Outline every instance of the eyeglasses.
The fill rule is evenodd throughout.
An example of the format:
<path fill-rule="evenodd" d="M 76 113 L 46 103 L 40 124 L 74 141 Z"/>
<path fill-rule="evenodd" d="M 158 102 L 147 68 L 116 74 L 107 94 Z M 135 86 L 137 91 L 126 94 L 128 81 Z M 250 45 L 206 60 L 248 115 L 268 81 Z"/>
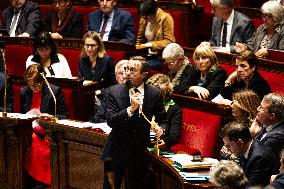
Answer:
<path fill-rule="evenodd" d="M 98 46 L 97 44 L 85 44 L 83 45 L 87 48 L 94 48 Z"/>
<path fill-rule="evenodd" d="M 178 63 L 179 59 L 174 60 L 176 61 L 168 62 L 164 62 L 169 65 L 174 65 Z"/>
<path fill-rule="evenodd" d="M 128 67 L 124 67 L 125 72 L 129 72 L 128 71 L 131 73 L 137 72 L 137 69 L 134 67 L 130 67 L 126 66 Z"/>
<path fill-rule="evenodd" d="M 271 14 L 263 13 L 262 16 L 262 18 L 266 20 L 271 19 L 273 19 L 273 16 Z"/>
<path fill-rule="evenodd" d="M 98 0 L 99 3 L 106 1 L 107 2 L 114 1 L 112 0 Z"/>

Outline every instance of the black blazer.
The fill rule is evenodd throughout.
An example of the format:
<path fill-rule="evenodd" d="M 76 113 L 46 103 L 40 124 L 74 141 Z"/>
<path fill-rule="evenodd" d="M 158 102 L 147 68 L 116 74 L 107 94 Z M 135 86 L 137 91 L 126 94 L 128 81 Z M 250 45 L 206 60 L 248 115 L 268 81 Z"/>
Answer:
<path fill-rule="evenodd" d="M 6 111 L 9 112 L 13 112 L 14 110 L 14 100 L 13 91 L 12 82 L 11 78 L 8 77 L 7 79 L 6 98 L 6 103 L 7 101 L 6 107 Z M 0 112 L 3 112 L 4 108 L 4 73 L 2 72 L 0 72 L 0 104 Z"/>
<path fill-rule="evenodd" d="M 209 92 L 210 94 L 207 100 L 210 100 L 217 96 L 220 93 L 224 86 L 225 81 L 227 78 L 227 73 L 223 68 L 219 67 L 218 66 L 215 70 L 211 71 L 207 74 L 205 83 L 200 87 L 202 87 L 206 88 Z M 188 77 L 187 80 L 188 89 L 191 86 L 196 86 L 198 85 L 201 74 L 200 70 L 196 72 L 198 73 L 192 74 L 192 77 Z M 188 94 L 193 97 L 198 97 L 198 95 L 196 93 L 192 92 Z"/>
<path fill-rule="evenodd" d="M 88 56 L 81 57 L 79 61 L 79 71 L 78 75 L 86 80 L 89 80 L 99 82 L 99 89 L 108 87 L 115 84 L 115 65 L 114 65 L 112 57 L 106 55 L 102 58 L 97 58 L 95 67 L 93 69 L 91 63 Z"/>
<path fill-rule="evenodd" d="M 58 14 L 56 10 L 52 10 L 48 11 L 46 18 L 44 23 L 45 31 L 54 33 L 56 32 L 63 36 L 63 38 L 77 38 L 81 39 L 83 35 L 84 28 L 83 23 L 83 18 L 81 13 L 74 11 L 71 9 L 65 19 L 59 27 L 55 27 L 59 24 L 54 25 L 56 24 L 54 23 L 58 23 Z M 66 24 L 65 22 L 66 19 Z"/>
<path fill-rule="evenodd" d="M 145 150 L 147 146 L 150 142 L 150 125 L 137 111 L 130 117 L 128 118 L 127 109 L 130 105 L 129 90 L 125 84 L 117 84 L 119 85 L 112 86 L 108 94 L 107 103 L 107 123 L 112 129 L 112 130 L 109 136 L 111 145 L 110 149 L 112 149 L 110 155 L 114 164 L 119 164 L 127 162 L 128 157 L 130 153 L 131 149 Z M 160 90 L 152 87 L 145 84 L 144 91 L 144 96 L 143 105 L 142 109 L 147 118 L 151 120 L 153 115 L 155 115 L 155 120 L 162 128 L 166 128 L 166 113 L 163 104 L 162 100 L 162 96 Z"/>
<path fill-rule="evenodd" d="M 172 145 L 179 143 L 180 130 L 182 122 L 182 109 L 176 104 L 170 106 L 167 112 L 167 119 L 168 123 L 166 128 L 166 132 L 162 137 L 162 138 L 169 149 Z"/>
<path fill-rule="evenodd" d="M 35 3 L 31 1 L 27 1 L 22 10 L 20 14 L 17 27 L 15 32 L 16 36 L 17 36 L 23 33 L 28 33 L 32 37 L 36 36 L 36 35 L 40 28 L 41 23 L 40 10 L 38 4 Z M 14 7 L 10 6 L 4 10 L 3 13 L 3 26 L 1 26 L 9 31 L 11 23 L 14 13 Z"/>
<path fill-rule="evenodd" d="M 255 135 L 255 139 L 259 140 L 260 142 L 261 143 L 271 148 L 274 152 L 277 157 L 279 157 L 280 150 L 281 151 L 284 147 L 284 122 L 282 121 L 274 127 L 271 131 L 267 133 L 265 137 L 261 140 L 263 134 L 261 131 L 256 137 Z"/>
<path fill-rule="evenodd" d="M 258 71 L 255 71 L 254 74 L 249 82 L 248 87 L 248 89 L 252 90 L 262 99 L 266 94 L 271 93 L 271 90 L 269 85 L 265 79 L 260 75 Z M 232 95 L 233 93 L 246 88 L 246 86 L 243 80 L 240 80 L 230 86 L 224 87 L 221 93 L 224 98 L 228 99 L 232 99 Z"/>
<path fill-rule="evenodd" d="M 111 28 L 111 29 L 108 40 L 111 41 L 118 41 L 128 43 L 134 43 L 135 41 L 135 32 L 134 23 L 132 15 L 128 12 L 124 10 L 118 8 L 114 8 L 114 12 L 113 21 Z M 94 31 L 98 33 L 100 32 L 100 28 L 103 16 L 103 12 L 99 9 L 93 12 L 92 12 L 88 15 L 87 30 L 88 31 Z"/>
<path fill-rule="evenodd" d="M 241 165 L 247 178 L 249 182 L 248 186 L 252 186 L 259 185 L 265 186 L 269 184 L 271 175 L 275 174 L 277 173 L 279 168 L 277 165 L 277 159 L 275 155 L 270 148 L 258 142 L 258 140 L 254 140 L 252 143 L 250 150 L 249 148 L 248 158 L 245 164 Z"/>
<path fill-rule="evenodd" d="M 67 117 L 67 111 L 65 103 L 63 94 L 61 90 L 58 86 L 50 84 L 50 86 L 56 98 L 56 109 L 58 118 L 62 119 Z M 41 113 L 47 113 L 51 115 L 54 115 L 54 101 L 52 96 L 46 85 L 44 85 L 42 90 L 41 103 L 40 109 Z M 26 86 L 27 87 L 23 87 L 20 91 L 21 103 L 21 109 L 22 113 L 25 113 L 29 111 L 31 107 L 31 103 L 32 97 L 33 92 L 30 87 Z"/>

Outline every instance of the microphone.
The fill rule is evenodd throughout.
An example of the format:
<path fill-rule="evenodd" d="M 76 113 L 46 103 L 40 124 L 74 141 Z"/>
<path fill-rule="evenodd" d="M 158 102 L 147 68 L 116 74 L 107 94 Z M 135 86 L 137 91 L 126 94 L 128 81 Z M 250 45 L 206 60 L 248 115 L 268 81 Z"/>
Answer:
<path fill-rule="evenodd" d="M 3 107 L 3 111 L 2 115 L 3 117 L 7 117 L 7 71 L 5 57 L 5 41 L 1 40 L 0 43 L 1 54 L 2 56 L 3 61 L 4 75 L 4 92 Z M 2 72 L 2 68 L 1 66 L 1 70 Z"/>
<path fill-rule="evenodd" d="M 51 94 L 53 98 L 55 106 L 54 114 L 53 123 L 57 123 L 58 119 L 57 117 L 56 106 L 57 102 L 56 104 L 56 98 L 53 92 L 47 79 L 45 75 L 44 69 L 41 69 L 40 67 L 42 67 L 40 64 L 39 67 L 40 76 L 41 75 L 45 82 L 49 90 L 49 91 Z"/>

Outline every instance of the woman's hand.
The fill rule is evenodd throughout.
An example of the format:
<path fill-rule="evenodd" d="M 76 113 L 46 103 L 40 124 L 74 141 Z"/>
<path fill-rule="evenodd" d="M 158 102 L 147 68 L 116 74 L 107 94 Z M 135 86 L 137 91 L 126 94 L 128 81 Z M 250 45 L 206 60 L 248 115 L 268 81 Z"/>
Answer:
<path fill-rule="evenodd" d="M 255 54 L 257 57 L 263 58 L 267 56 L 268 54 L 267 48 L 262 48 L 258 50 Z"/>
<path fill-rule="evenodd" d="M 231 73 L 225 82 L 225 87 L 228 86 L 229 86 L 234 83 L 235 83 L 236 79 L 237 81 L 238 74 L 237 76 L 237 71 L 233 71 L 235 72 Z"/>
<path fill-rule="evenodd" d="M 42 113 L 39 118 L 39 122 L 43 122 L 44 120 L 44 122 L 48 121 L 52 121 L 53 120 L 53 116 L 51 115 L 46 113 Z"/>
<path fill-rule="evenodd" d="M 134 45 L 136 46 L 136 50 L 137 49 L 151 48 L 152 47 L 152 43 L 150 42 L 143 44 L 138 44 Z"/>
<path fill-rule="evenodd" d="M 242 43 L 236 42 L 235 47 L 234 47 L 237 53 L 240 53 L 245 51 L 246 49 L 247 51 L 247 46 L 246 45 Z"/>
<path fill-rule="evenodd" d="M 60 36 L 60 34 L 56 32 L 57 33 L 51 33 L 51 37 L 54 39 L 62 39 L 63 38 L 61 34 Z"/>
<path fill-rule="evenodd" d="M 210 94 L 208 90 L 206 88 L 198 86 L 191 86 L 188 90 L 189 93 L 192 92 L 196 93 L 200 99 L 206 99 L 208 98 Z"/>

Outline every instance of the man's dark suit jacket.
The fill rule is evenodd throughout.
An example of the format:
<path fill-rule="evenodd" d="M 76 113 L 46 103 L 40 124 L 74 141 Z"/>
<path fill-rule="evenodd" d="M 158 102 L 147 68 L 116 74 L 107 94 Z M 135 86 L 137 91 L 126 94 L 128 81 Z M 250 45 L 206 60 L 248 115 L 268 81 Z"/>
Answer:
<path fill-rule="evenodd" d="M 105 55 L 103 58 L 97 57 L 96 62 L 96 64 L 94 68 L 92 68 L 92 65 L 88 56 L 84 56 L 80 58 L 79 63 L 79 65 L 78 76 L 82 77 L 86 80 L 89 80 L 99 82 L 98 89 L 110 87 L 110 86 L 115 84 L 115 66 L 113 62 L 113 60 L 111 56 Z"/>
<path fill-rule="evenodd" d="M 275 155 L 272 151 L 271 149 L 266 146 L 261 144 L 258 140 L 254 140 L 252 143 L 251 147 L 249 150 L 248 159 L 247 159 L 245 164 L 240 166 L 243 168 L 245 174 L 248 179 L 249 183 L 248 186 L 252 186 L 259 185 L 265 186 L 269 184 L 271 175 L 272 175 L 277 173 L 279 168 L 277 165 L 277 159 Z"/>
<path fill-rule="evenodd" d="M 67 111 L 64 98 L 62 91 L 58 86 L 50 84 L 50 86 L 55 96 L 56 100 L 56 110 L 58 118 L 62 119 L 67 117 Z M 55 104 L 52 96 L 46 85 L 43 85 L 41 100 L 40 111 L 42 113 L 47 113 L 51 115 L 54 115 L 54 104 Z M 26 86 L 27 87 L 23 87 L 20 91 L 21 103 L 21 111 L 22 113 L 26 113 L 30 110 L 32 101 L 33 92 L 30 87 Z"/>
<path fill-rule="evenodd" d="M 15 32 L 16 36 L 17 36 L 23 33 L 27 33 L 32 37 L 36 36 L 36 35 L 40 28 L 41 22 L 40 11 L 39 6 L 35 3 L 31 1 L 27 1 L 22 10 L 20 14 L 17 27 Z M 11 23 L 14 13 L 14 7 L 10 6 L 4 10 L 3 13 L 3 17 L 2 28 L 4 28 L 8 30 L 9 31 Z"/>
<path fill-rule="evenodd" d="M 110 153 L 113 165 L 120 165 L 126 163 L 130 153 L 132 149 L 145 150 L 147 146 L 150 142 L 150 125 L 137 111 L 130 117 L 128 117 L 127 109 L 130 105 L 129 89 L 127 88 L 125 84 L 117 84 L 119 85 L 112 86 L 108 94 L 107 105 L 107 123 L 112 129 L 112 130 L 109 136 L 110 139 L 112 152 Z M 162 96 L 160 90 L 152 87 L 145 84 L 144 91 L 144 97 L 142 110 L 149 120 L 151 120 L 153 115 L 155 115 L 155 120 L 159 125 L 160 127 L 165 128 L 167 123 L 166 118 L 166 113 L 163 104 L 162 100 Z"/>
<path fill-rule="evenodd" d="M 281 151 L 284 147 L 284 123 L 283 121 L 281 122 L 275 126 L 272 130 L 267 133 L 265 137 L 261 140 L 263 133 L 262 132 L 258 134 L 255 138 L 256 139 L 260 141 L 263 144 L 271 148 L 274 152 L 277 157 L 279 157 L 280 150 Z"/>
<path fill-rule="evenodd" d="M 6 96 L 6 100 L 7 104 L 6 109 L 7 112 L 13 112 L 14 110 L 14 98 L 13 93 L 12 82 L 11 78 L 8 77 L 7 80 L 7 86 L 6 90 L 7 90 Z M 4 73 L 2 72 L 0 72 L 0 103 L 0 112 L 3 112 L 4 108 L 3 109 L 4 103 Z"/>
<path fill-rule="evenodd" d="M 114 10 L 113 22 L 111 28 L 111 29 L 108 40 L 111 41 L 118 41 L 128 43 L 134 43 L 135 41 L 135 32 L 134 23 L 132 15 L 128 12 L 114 7 L 113 12 Z M 93 12 L 92 12 L 88 15 L 87 30 L 88 31 L 94 31 L 98 33 L 100 32 L 100 28 L 103 16 L 103 12 L 100 9 Z"/>
<path fill-rule="evenodd" d="M 231 53 L 235 53 L 235 51 L 234 46 L 236 42 L 245 43 L 246 43 L 252 38 L 255 31 L 255 28 L 248 17 L 241 13 L 235 10 L 234 13 L 233 25 L 232 26 L 230 40 L 230 51 Z M 210 44 L 213 46 L 220 46 L 221 42 L 221 37 L 223 22 L 223 20 L 219 18 L 214 17 L 212 27 L 212 32 L 210 40 Z"/>
<path fill-rule="evenodd" d="M 61 25 L 58 26 L 58 20 L 59 20 L 57 11 L 55 10 L 50 10 L 47 14 L 44 24 L 45 31 L 54 33 L 56 32 L 63 36 L 63 38 L 77 38 L 81 39 L 83 35 L 84 31 L 83 18 L 81 13 L 79 12 L 74 11 L 71 9 Z"/>

